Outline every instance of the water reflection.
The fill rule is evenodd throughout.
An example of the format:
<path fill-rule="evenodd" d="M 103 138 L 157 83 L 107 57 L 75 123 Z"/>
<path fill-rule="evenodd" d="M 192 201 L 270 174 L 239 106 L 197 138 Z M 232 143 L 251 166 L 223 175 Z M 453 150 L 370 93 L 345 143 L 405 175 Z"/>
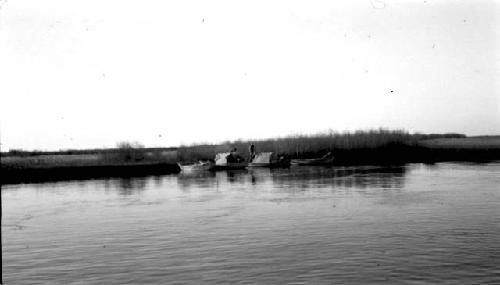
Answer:
<path fill-rule="evenodd" d="M 177 183 L 180 188 L 185 191 L 192 187 L 199 187 L 203 188 L 210 187 L 217 183 L 216 178 L 216 173 L 208 171 L 198 171 L 200 172 L 185 173 L 181 172 L 181 173 L 177 175 Z"/>
<path fill-rule="evenodd" d="M 160 187 L 162 186 L 164 181 L 163 180 L 163 176 L 159 175 L 155 175 L 157 176 L 153 176 L 153 178 L 155 186 Z"/>
<path fill-rule="evenodd" d="M 250 181 L 252 185 L 256 185 L 267 182 L 272 181 L 272 177 L 273 173 L 271 169 L 267 168 L 253 168 L 248 170 L 248 171 L 250 177 Z"/>
<path fill-rule="evenodd" d="M 106 191 L 113 190 L 118 190 L 119 195 L 127 196 L 131 195 L 136 194 L 145 190 L 149 179 L 144 177 L 131 177 L 129 178 L 118 178 L 108 179 L 104 180 L 104 186 Z"/>
<path fill-rule="evenodd" d="M 322 187 L 329 185 L 337 187 L 354 188 L 378 187 L 381 188 L 402 188 L 404 185 L 404 177 L 407 169 L 403 166 L 383 167 L 375 166 L 365 166 L 361 167 L 334 167 L 330 168 L 314 167 L 308 167 L 292 168 L 287 171 L 282 171 L 272 176 L 274 183 L 285 185 L 293 185 L 304 189 Z"/>
<path fill-rule="evenodd" d="M 246 170 L 230 170 L 228 171 L 222 171 L 216 172 L 216 176 L 218 181 L 226 181 L 229 183 L 239 183 L 239 184 L 247 182 L 248 175 L 248 171 Z"/>
<path fill-rule="evenodd" d="M 188 173 L 181 173 L 177 175 L 167 175 L 144 177 L 112 178 L 95 180 L 85 181 L 69 182 L 76 185 L 81 189 L 91 189 L 90 184 L 103 184 L 105 192 L 116 192 L 120 195 L 127 196 L 137 194 L 152 186 L 156 188 L 163 188 L 165 183 L 175 182 L 181 191 L 188 191 L 192 188 L 216 188 L 234 185 L 258 187 L 265 185 L 274 188 L 292 188 L 303 190 L 319 188 L 356 188 L 360 189 L 371 188 L 390 189 L 395 188 L 400 189 L 404 187 L 406 171 L 430 167 L 429 172 L 434 166 L 411 165 L 413 166 L 395 166 L 389 167 L 383 166 L 327 167 L 310 167 L 304 166 L 279 169 L 259 168 L 252 168 L 244 170 L 221 171 L 217 172 L 204 171 Z M 64 187 L 68 182 L 33 184 L 35 188 L 45 189 L 57 186 Z"/>
<path fill-rule="evenodd" d="M 254 186 L 271 183 L 275 187 L 294 187 L 303 189 L 329 187 L 362 188 L 373 187 L 386 189 L 403 187 L 406 170 L 405 166 L 379 167 L 381 166 L 365 166 L 361 167 L 333 167 L 329 168 L 321 167 L 294 167 L 287 169 L 254 168 L 246 170 L 211 172 L 200 172 L 177 175 L 177 183 L 181 188 L 186 189 L 193 187 L 216 187 L 217 185 L 232 184 L 250 184 Z"/>

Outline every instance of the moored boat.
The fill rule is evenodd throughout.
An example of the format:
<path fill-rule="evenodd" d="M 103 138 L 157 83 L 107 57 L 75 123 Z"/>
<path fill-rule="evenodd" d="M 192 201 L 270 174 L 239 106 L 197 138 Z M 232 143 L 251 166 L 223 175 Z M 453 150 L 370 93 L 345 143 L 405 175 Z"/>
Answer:
<path fill-rule="evenodd" d="M 212 170 L 231 170 L 244 169 L 247 167 L 248 163 L 243 160 L 243 159 L 239 157 L 235 157 L 235 155 L 230 152 L 226 152 L 228 153 L 218 153 L 215 158 L 215 164 L 209 169 Z"/>
<path fill-rule="evenodd" d="M 189 164 L 184 164 L 178 163 L 179 168 L 180 166 L 181 171 L 186 172 L 206 171 L 211 169 L 214 165 L 215 164 L 209 161 L 198 161 L 200 162 Z"/>
<path fill-rule="evenodd" d="M 331 152 L 329 152 L 320 158 L 306 159 L 292 159 L 291 162 L 292 165 L 305 166 L 310 165 L 308 166 L 323 165 L 329 165 L 333 164 L 334 160 L 334 157 Z"/>
<path fill-rule="evenodd" d="M 267 167 L 271 168 L 278 167 L 286 167 L 290 166 L 290 161 L 285 159 L 284 157 L 278 157 L 272 152 L 264 152 L 257 154 L 248 165 L 248 167 Z"/>

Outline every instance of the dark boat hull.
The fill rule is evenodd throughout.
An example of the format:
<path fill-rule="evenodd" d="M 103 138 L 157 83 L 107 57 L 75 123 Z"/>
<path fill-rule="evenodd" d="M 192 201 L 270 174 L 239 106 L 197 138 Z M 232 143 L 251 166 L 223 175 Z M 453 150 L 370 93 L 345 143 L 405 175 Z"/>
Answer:
<path fill-rule="evenodd" d="M 297 159 L 291 161 L 291 165 L 302 166 L 319 166 L 332 165 L 334 162 L 334 160 L 332 159 L 325 160 L 321 159 Z"/>
<path fill-rule="evenodd" d="M 248 167 L 252 168 L 250 167 L 272 168 L 285 168 L 291 166 L 290 161 L 286 161 L 284 162 L 266 163 L 250 163 L 249 162 Z"/>
<path fill-rule="evenodd" d="M 210 169 L 211 171 L 228 170 L 237 170 L 244 169 L 249 165 L 246 163 L 229 163 L 225 164 L 221 164 L 217 165 L 218 164 L 213 165 Z"/>

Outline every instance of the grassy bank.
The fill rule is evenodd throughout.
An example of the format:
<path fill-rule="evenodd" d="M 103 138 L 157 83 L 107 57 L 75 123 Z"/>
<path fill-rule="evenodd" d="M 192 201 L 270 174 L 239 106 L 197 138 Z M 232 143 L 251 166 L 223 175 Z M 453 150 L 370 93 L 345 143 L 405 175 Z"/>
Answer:
<path fill-rule="evenodd" d="M 7 153 L 2 153 L 1 161 L 2 179 L 2 184 L 68 180 L 107 177 L 125 177 L 175 173 L 180 170 L 176 164 L 177 156 L 176 151 L 172 149 L 125 147 L 112 149 L 51 152 L 41 152 L 15 151 Z"/>

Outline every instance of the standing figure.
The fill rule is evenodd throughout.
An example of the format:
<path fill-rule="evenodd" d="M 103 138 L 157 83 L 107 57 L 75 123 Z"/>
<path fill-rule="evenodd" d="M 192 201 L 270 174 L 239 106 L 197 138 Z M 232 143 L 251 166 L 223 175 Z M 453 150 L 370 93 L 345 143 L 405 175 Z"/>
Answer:
<path fill-rule="evenodd" d="M 253 162 L 252 161 L 255 157 L 255 147 L 252 143 L 249 147 L 249 162 Z"/>

